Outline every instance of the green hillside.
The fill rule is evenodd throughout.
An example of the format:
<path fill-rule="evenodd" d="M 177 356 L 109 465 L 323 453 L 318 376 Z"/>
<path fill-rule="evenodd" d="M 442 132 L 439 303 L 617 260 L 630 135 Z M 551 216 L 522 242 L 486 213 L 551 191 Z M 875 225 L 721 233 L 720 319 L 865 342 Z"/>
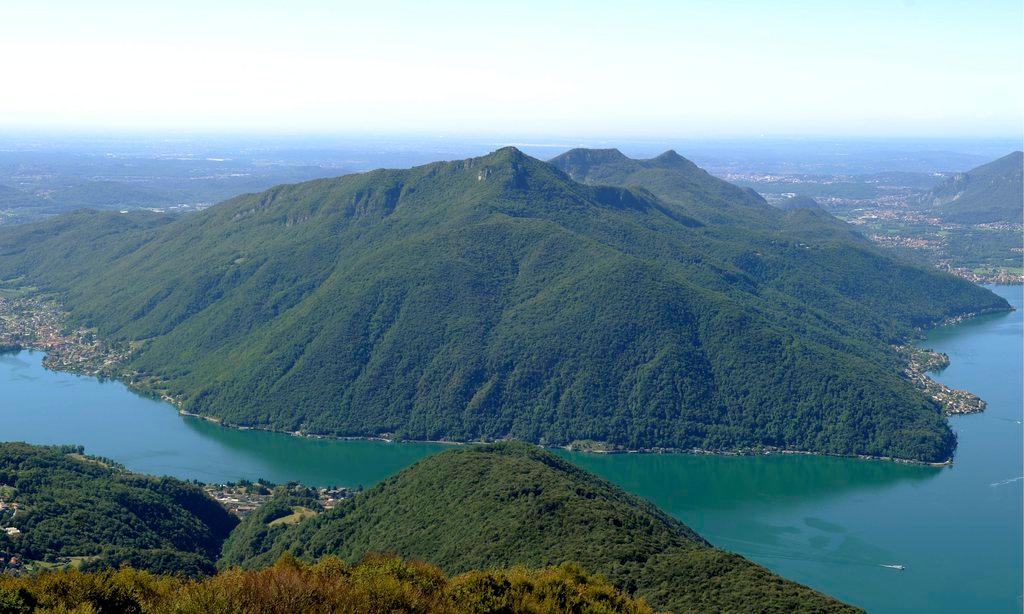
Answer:
<path fill-rule="evenodd" d="M 310 561 L 331 554 L 353 562 L 369 552 L 390 552 L 436 564 L 447 573 L 460 573 L 471 569 L 523 565 L 536 568 L 572 561 L 658 608 L 680 612 L 697 611 L 820 612 L 854 610 L 813 590 L 783 579 L 741 557 L 713 548 L 686 526 L 642 500 L 542 450 L 529 445 L 508 443 L 451 450 L 425 459 L 334 510 L 293 525 L 270 525 L 293 501 L 277 502 L 247 517 L 225 544 L 220 566 L 264 567 L 288 552 Z"/>
<path fill-rule="evenodd" d="M 1023 223 L 1024 216 L 1024 153 L 1018 151 L 963 173 L 958 173 L 926 193 L 921 199 L 921 203 L 938 213 L 947 221 L 971 224 L 998 222 Z"/>
<path fill-rule="evenodd" d="M 17 443 L 0 443 L 0 499 L 7 507 L 0 515 L 0 526 L 17 528 L 21 534 L 12 536 L 0 531 L 0 552 L 33 561 L 57 562 L 74 557 L 92 568 L 115 567 L 126 564 L 159 572 L 197 575 L 210 572 L 224 540 L 238 521 L 195 486 L 170 478 L 154 478 L 128 472 L 111 461 L 83 455 L 80 446 L 43 447 Z"/>
<path fill-rule="evenodd" d="M 179 399 L 184 409 L 233 424 L 332 435 L 388 435 L 416 439 L 514 438 L 557 445 L 588 438 L 624 446 L 729 449 L 763 446 L 944 461 L 956 442 L 937 407 L 905 381 L 890 344 L 911 334 L 914 328 L 968 312 L 1006 308 L 1006 302 L 978 286 L 886 256 L 830 215 L 803 210 L 782 213 L 751 192 L 717 180 L 674 153 L 640 163 L 618 155 L 610 170 L 591 163 L 583 180 L 644 185 L 640 188 L 584 185 L 549 165 L 507 147 L 485 157 L 280 186 L 183 217 L 82 212 L 0 231 L 0 281 L 55 292 L 77 321 L 97 328 L 107 340 L 142 342 L 127 369 L 131 380 Z"/>

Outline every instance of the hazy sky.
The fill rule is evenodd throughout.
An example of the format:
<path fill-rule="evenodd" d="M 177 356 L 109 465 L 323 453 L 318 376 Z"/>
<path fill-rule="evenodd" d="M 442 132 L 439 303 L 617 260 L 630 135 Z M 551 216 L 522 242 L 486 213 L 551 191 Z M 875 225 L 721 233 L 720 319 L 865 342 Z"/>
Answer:
<path fill-rule="evenodd" d="M 888 0 L 732 2 L 727 0 L 646 2 L 472 1 L 417 2 L 239 1 L 0 1 L 0 54 L 4 86 L 0 101 L 0 128 L 372 133 L 682 136 L 808 135 L 1013 136 L 1020 133 L 1024 106 L 1024 19 L 1021 0 L 971 1 Z"/>

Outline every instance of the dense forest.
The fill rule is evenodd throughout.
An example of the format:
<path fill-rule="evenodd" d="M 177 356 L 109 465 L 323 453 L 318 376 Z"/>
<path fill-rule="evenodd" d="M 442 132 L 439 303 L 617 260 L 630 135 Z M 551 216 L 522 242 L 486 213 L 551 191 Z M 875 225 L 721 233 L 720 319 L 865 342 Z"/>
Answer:
<path fill-rule="evenodd" d="M 131 473 L 109 460 L 83 455 L 82 447 L 68 446 L 41 447 L 17 443 L 0 443 L 0 499 L 4 504 L 0 516 L 0 525 L 17 529 L 19 534 L 0 533 L 0 552 L 26 560 L 50 563 L 74 559 L 85 568 L 116 567 L 123 564 L 160 573 L 199 575 L 211 572 L 223 541 L 238 521 L 196 486 L 171 478 L 157 478 Z"/>
<path fill-rule="evenodd" d="M 371 552 L 389 552 L 438 565 L 445 573 L 460 574 L 475 569 L 516 566 L 547 567 L 573 561 L 590 573 L 598 573 L 619 589 L 642 598 L 656 608 L 680 612 L 699 611 L 817 612 L 855 610 L 815 591 L 779 577 L 741 557 L 715 549 L 687 527 L 650 504 L 534 446 L 517 442 L 451 450 L 429 457 L 335 509 L 294 524 L 272 523 L 303 501 L 286 499 L 248 516 L 225 543 L 220 567 L 264 568 L 286 553 L 311 561 L 332 555 L 353 563 Z"/>
<path fill-rule="evenodd" d="M 971 312 L 1007 308 L 1005 301 L 976 286 L 881 253 L 845 224 L 818 210 L 779 211 L 753 193 L 714 178 L 673 152 L 648 161 L 631 160 L 615 152 L 572 151 L 549 165 L 508 147 L 484 157 L 281 186 L 174 219 L 152 214 L 77 213 L 0 231 L 0 282 L 57 296 L 78 324 L 97 328 L 102 338 L 138 347 L 124 373 L 137 386 L 174 397 L 186 411 L 217 417 L 225 423 L 329 435 L 465 440 L 514 438 L 550 445 L 593 439 L 629 448 L 778 448 L 942 461 L 950 458 L 956 441 L 938 408 L 905 380 L 891 344 L 934 322 Z"/>

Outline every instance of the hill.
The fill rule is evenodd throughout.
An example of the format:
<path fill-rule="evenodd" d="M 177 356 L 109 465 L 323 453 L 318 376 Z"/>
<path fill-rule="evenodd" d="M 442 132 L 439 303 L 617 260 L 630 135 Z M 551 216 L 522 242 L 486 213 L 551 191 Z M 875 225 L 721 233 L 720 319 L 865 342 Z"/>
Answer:
<path fill-rule="evenodd" d="M 0 448 L 0 497 L 6 509 L 0 512 L 0 525 L 19 529 L 20 535 L 0 534 L 0 551 L 29 560 L 51 562 L 73 558 L 86 562 L 87 568 L 116 567 L 123 563 L 160 572 L 197 575 L 211 571 L 223 541 L 238 521 L 196 486 L 170 478 L 154 478 L 128 472 L 108 459 L 84 456 L 81 446 L 34 446 L 18 443 L 1 443 Z"/>
<path fill-rule="evenodd" d="M 175 398 L 182 408 L 236 425 L 330 435 L 469 440 L 509 437 L 554 445 L 588 438 L 631 448 L 662 447 L 720 449 L 766 447 L 945 461 L 956 441 L 938 408 L 902 376 L 902 361 L 889 346 L 932 323 L 971 312 L 1007 308 L 1006 302 L 980 287 L 884 255 L 835 217 L 807 211 L 781 212 L 752 192 L 713 178 L 673 152 L 643 163 L 635 174 L 623 171 L 638 162 L 611 153 L 610 170 L 591 158 L 585 181 L 646 182 L 642 188 L 580 184 L 555 167 L 506 148 L 480 158 L 306 182 L 239 197 L 187 217 L 82 212 L 0 231 L 0 278 L 4 285 L 36 288 L 59 297 L 75 323 L 95 327 L 104 339 L 138 348 L 120 375 L 137 387 Z"/>
<path fill-rule="evenodd" d="M 620 589 L 644 599 L 657 608 L 684 611 L 826 612 L 854 610 L 812 590 L 785 580 L 741 557 L 712 548 L 689 528 L 648 503 L 544 451 L 525 444 L 506 443 L 452 450 L 429 457 L 333 510 L 289 526 L 269 524 L 295 502 L 272 503 L 247 517 L 225 544 L 220 566 L 265 567 L 287 552 L 312 561 L 331 554 L 353 562 L 369 552 L 390 552 L 431 562 L 450 574 L 477 568 L 514 566 L 543 567 L 574 561 L 590 573 L 599 573 Z"/>
<path fill-rule="evenodd" d="M 940 214 L 944 220 L 967 224 L 1002 222 L 1023 223 L 1024 216 L 1024 153 L 1018 151 L 963 173 L 958 173 L 924 194 L 921 198 L 921 204 Z"/>

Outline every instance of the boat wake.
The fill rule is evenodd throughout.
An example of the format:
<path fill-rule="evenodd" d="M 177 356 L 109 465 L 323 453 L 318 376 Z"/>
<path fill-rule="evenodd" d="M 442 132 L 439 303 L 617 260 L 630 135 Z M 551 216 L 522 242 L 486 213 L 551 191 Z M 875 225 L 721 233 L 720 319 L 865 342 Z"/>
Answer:
<path fill-rule="evenodd" d="M 989 486 L 996 487 L 1013 483 L 1024 479 L 1024 475 L 1019 477 L 1013 478 L 997 482 L 991 483 Z"/>

